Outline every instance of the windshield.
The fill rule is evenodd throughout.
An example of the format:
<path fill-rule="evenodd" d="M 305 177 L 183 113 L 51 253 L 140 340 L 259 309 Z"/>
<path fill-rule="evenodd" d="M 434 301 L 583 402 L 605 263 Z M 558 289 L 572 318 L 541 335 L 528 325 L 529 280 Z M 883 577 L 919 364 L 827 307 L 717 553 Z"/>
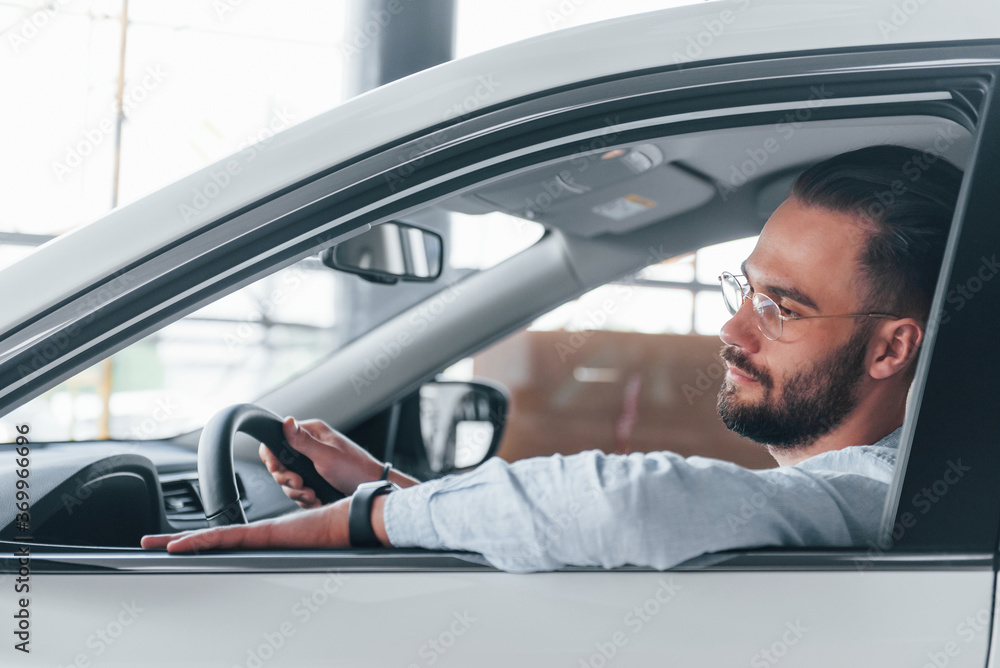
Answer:
<path fill-rule="evenodd" d="M 37 441 L 106 440 L 142 440 L 168 438 L 199 428 L 220 408 L 234 403 L 251 402 L 305 372 L 347 344 L 410 307 L 430 297 L 472 273 L 493 266 L 535 243 L 545 231 L 541 225 L 500 213 L 473 216 L 430 208 L 406 217 L 438 231 L 445 239 L 446 261 L 440 279 L 430 283 L 377 284 L 325 267 L 315 255 L 271 274 L 172 323 L 72 377 L 4 417 L 0 424 L 0 442 L 12 442 L 17 436 L 14 425 L 28 422 Z"/>

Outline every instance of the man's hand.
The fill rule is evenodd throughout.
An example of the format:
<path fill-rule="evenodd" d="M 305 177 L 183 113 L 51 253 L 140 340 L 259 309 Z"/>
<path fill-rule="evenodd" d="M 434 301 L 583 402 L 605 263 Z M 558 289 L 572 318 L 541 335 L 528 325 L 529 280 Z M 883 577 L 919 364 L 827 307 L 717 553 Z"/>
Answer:
<path fill-rule="evenodd" d="M 259 454 L 266 467 L 288 496 L 307 511 L 245 525 L 236 525 L 172 534 L 146 535 L 141 540 L 141 547 L 149 549 L 165 549 L 171 553 L 198 552 L 217 549 L 349 548 L 348 515 L 350 497 L 322 507 L 312 488 L 304 487 L 301 476 L 288 470 L 268 448 L 261 443 Z M 377 479 L 384 465 L 349 439 L 319 420 L 312 420 L 300 423 L 288 416 L 283 423 L 284 435 L 290 446 L 311 459 L 318 473 L 336 488 L 348 495 L 352 495 L 360 483 Z M 386 496 L 379 496 L 373 501 L 371 521 L 376 535 L 384 546 L 390 546 L 384 527 L 383 512 Z M 420 481 L 393 470 L 389 479 L 402 487 L 408 487 Z"/>
<path fill-rule="evenodd" d="M 141 547 L 149 549 L 165 549 L 171 553 L 196 552 L 219 549 L 343 548 L 349 547 L 348 520 L 348 509 L 349 499 L 343 499 L 326 506 L 304 512 L 298 512 L 278 518 L 242 525 L 227 526 L 174 534 L 146 535 L 141 540 Z M 381 521 L 381 505 L 376 514 Z"/>
<path fill-rule="evenodd" d="M 310 459 L 321 476 L 335 488 L 348 496 L 352 494 L 360 483 L 379 479 L 384 464 L 361 447 L 320 420 L 309 420 L 300 423 L 288 416 L 283 423 L 284 435 L 290 446 Z M 301 476 L 288 470 L 266 446 L 261 443 L 259 456 L 272 476 L 281 486 L 285 494 L 303 508 L 310 509 L 323 506 L 311 488 L 304 486 Z M 401 487 L 407 487 L 420 482 L 393 469 L 389 479 Z"/>
<path fill-rule="evenodd" d="M 382 464 L 358 445 L 320 420 L 311 420 L 300 423 L 290 417 L 283 421 L 284 435 L 290 446 L 310 459 L 321 476 L 335 488 L 348 496 L 352 494 L 360 483 L 377 479 L 382 472 Z M 259 456 L 272 476 L 281 486 L 285 494 L 305 509 L 318 508 L 322 505 L 311 488 L 304 486 L 301 476 L 287 469 L 265 445 L 260 445 Z"/>

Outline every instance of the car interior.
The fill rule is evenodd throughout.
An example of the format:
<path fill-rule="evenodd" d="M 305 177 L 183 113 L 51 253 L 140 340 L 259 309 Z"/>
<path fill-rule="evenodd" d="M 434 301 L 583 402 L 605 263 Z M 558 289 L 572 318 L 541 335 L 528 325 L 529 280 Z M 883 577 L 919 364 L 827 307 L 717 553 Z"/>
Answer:
<path fill-rule="evenodd" d="M 473 219 L 498 213 L 545 228 L 540 238 L 495 266 L 417 283 L 380 284 L 377 295 L 400 295 L 398 311 L 267 393 L 242 397 L 279 415 L 322 419 L 403 470 L 423 479 L 463 471 L 492 453 L 511 459 L 596 448 L 621 452 L 669 449 L 685 454 L 721 457 L 752 467 L 770 466 L 769 456 L 726 431 L 715 415 L 714 390 L 697 385 L 700 371 L 711 371 L 719 343 L 715 336 L 614 331 L 534 331 L 528 326 L 542 315 L 602 285 L 643 285 L 639 271 L 705 247 L 757 234 L 800 170 L 819 159 L 864 146 L 889 142 L 934 151 L 961 167 L 968 163 L 974 139 L 968 128 L 956 121 L 929 115 L 897 115 L 802 121 L 782 127 L 766 124 L 691 132 L 622 145 L 610 131 L 589 149 L 467 186 L 405 216 L 405 221 L 440 230 L 455 213 Z M 205 527 L 197 473 L 198 428 L 171 437 L 38 443 L 33 448 L 36 491 L 45 495 L 32 505 L 37 542 L 59 545 L 136 548 L 142 534 Z M 295 509 L 259 461 L 256 440 L 241 434 L 234 449 L 237 488 L 248 520 L 272 517 Z M 497 392 L 497 403 L 477 410 L 474 393 L 452 392 L 442 372 L 463 359 L 472 359 L 473 377 Z M 455 457 L 454 441 L 439 436 L 463 421 L 489 427 L 483 450 L 470 458 Z M 614 435 L 628 405 L 640 413 L 627 445 Z M 15 510 L 7 497 L 0 502 L 0 539 L 13 536 Z M 31 401 L 6 417 L 13 423 L 32 415 Z M 399 354 L 372 373 L 370 365 L 398 348 Z M 436 432 L 427 426 L 429 413 L 444 417 Z M 702 393 L 692 402 L 684 392 L 685 383 Z M 0 473 L 4 488 L 15 473 L 4 467 Z M 316 256 L 308 261 L 314 271 L 320 264 Z M 429 308 L 447 297 L 447 307 Z"/>

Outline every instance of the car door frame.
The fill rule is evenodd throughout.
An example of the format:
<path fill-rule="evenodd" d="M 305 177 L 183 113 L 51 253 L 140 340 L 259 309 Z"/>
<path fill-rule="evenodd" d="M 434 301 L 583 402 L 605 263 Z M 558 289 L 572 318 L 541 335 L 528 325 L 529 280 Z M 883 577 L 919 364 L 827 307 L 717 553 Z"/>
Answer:
<path fill-rule="evenodd" d="M 275 586 L 270 603 L 287 602 L 290 591 L 316 586 L 318 577 L 329 573 L 357 573 L 358 591 L 342 590 L 338 600 L 357 603 L 368 588 L 371 601 L 394 601 L 398 606 L 400 589 L 426 607 L 437 597 L 445 601 L 433 608 L 441 617 L 406 632 L 413 647 L 434 631 L 449 609 L 460 611 L 462 596 L 499 607 L 508 630 L 520 623 L 515 617 L 519 600 L 544 601 L 552 582 L 575 580 L 583 575 L 594 589 L 576 602 L 581 612 L 563 611 L 587 632 L 582 641 L 567 636 L 554 644 L 569 652 L 586 652 L 582 659 L 592 665 L 614 645 L 617 661 L 638 660 L 651 640 L 617 643 L 615 625 L 635 601 L 660 603 L 660 609 L 672 610 L 659 594 L 664 588 L 710 595 L 714 587 L 732 586 L 736 581 L 725 579 L 733 571 L 747 576 L 734 594 L 734 602 L 759 600 L 769 591 L 791 592 L 813 581 L 816 591 L 830 598 L 832 614 L 872 615 L 871 611 L 851 609 L 847 593 L 874 602 L 902 588 L 892 601 L 894 614 L 908 606 L 927 612 L 926 596 L 919 591 L 928 581 L 949 588 L 949 605 L 936 604 L 936 616 L 923 620 L 924 645 L 938 643 L 942 650 L 952 636 L 959 637 L 954 624 L 942 628 L 949 615 L 972 603 L 976 615 L 987 601 L 992 619 L 1000 493 L 989 489 L 985 474 L 951 486 L 932 509 L 888 548 L 876 554 L 872 550 L 782 550 L 781 548 L 706 555 L 664 574 L 640 568 L 616 569 L 568 568 L 556 573 L 532 576 L 534 594 L 471 554 L 413 551 L 204 554 L 181 558 L 135 550 L 34 546 L 33 574 L 61 581 L 60 588 L 78 597 L 70 609 L 78 612 L 86 599 L 99 600 L 106 609 L 124 594 L 107 579 L 112 572 L 129 580 L 129 589 L 160 586 L 155 579 L 178 580 L 187 576 L 211 585 L 211 579 L 247 582 L 246 577 L 287 578 L 295 583 Z M 551 100 L 526 101 L 461 119 L 448 139 L 415 151 L 425 137 L 413 137 L 378 155 L 320 176 L 300 188 L 260 204 L 150 258 L 106 282 L 80 291 L 75 301 L 44 313 L 4 336 L 8 342 L 33 340 L 46 326 L 58 325 L 48 338 L 25 344 L 0 364 L 0 382 L 16 379 L 20 397 L 5 404 L 13 407 L 92 362 L 95 357 L 121 348 L 168 321 L 314 251 L 334 237 L 329 220 L 341 221 L 336 234 L 403 214 L 441 193 L 458 177 L 473 182 L 492 177 L 522 160 L 526 168 L 539 160 L 538 151 L 500 160 L 489 149 L 495 142 L 511 141 L 513 127 L 485 137 L 481 126 L 502 128 L 506 113 L 538 124 L 536 133 L 550 132 L 554 123 L 594 127 L 594 118 L 620 112 L 642 114 L 626 104 L 627 83 L 640 90 L 650 84 L 640 77 L 665 77 L 679 91 L 702 80 L 698 75 L 741 70 L 748 91 L 763 70 L 786 77 L 789 64 L 818 56 L 817 71 L 853 70 L 860 79 L 878 81 L 877 72 L 858 73 L 865 58 L 896 63 L 956 62 L 978 51 L 949 45 L 932 57 L 917 47 L 911 51 L 852 50 L 849 52 L 785 56 L 779 54 L 752 63 L 716 63 L 637 75 L 636 81 L 588 82 L 619 89 L 613 102 L 585 104 L 583 86 L 562 91 Z M 948 315 L 964 327 L 932 320 L 918 371 L 912 406 L 917 415 L 904 428 L 900 464 L 892 490 L 898 500 L 933 485 L 951 459 L 963 457 L 976 471 L 996 470 L 995 456 L 984 448 L 972 459 L 956 431 L 982 446 L 996 419 L 973 400 L 957 413 L 960 424 L 934 414 L 938 402 L 958 411 L 957 391 L 948 369 L 972 370 L 971 360 L 963 360 L 958 351 L 985 349 L 985 332 L 971 326 L 974 315 L 993 325 L 987 293 Z M 969 276 L 981 265 L 976 248 L 995 247 L 997 231 L 989 226 L 990 183 L 996 183 L 997 169 L 986 157 L 995 154 L 1000 139 L 996 110 L 999 109 L 994 46 L 980 65 L 937 65 L 935 77 L 979 67 L 990 76 L 989 109 L 978 123 L 978 145 L 971 174 L 965 182 L 935 302 L 935 313 L 946 306 L 952 276 Z M 792 647 L 783 624 L 795 624 L 794 613 L 777 605 L 758 620 L 744 620 L 750 636 L 740 636 L 733 646 L 752 647 L 764 620 L 775 623 L 770 647 Z M 46 341 L 74 325 L 83 333 L 51 362 L 15 379 L 18 364 L 41 352 Z M 70 312 L 82 301 L 123 275 L 135 272 L 133 286 L 81 315 Z M 186 262 L 176 262 L 192 249 L 183 246 L 205 244 L 205 235 L 231 235 L 227 226 L 250 225 L 254 233 L 238 243 L 217 242 L 209 253 L 192 256 Z M 989 636 L 976 635 L 972 644 L 951 665 L 981 665 L 986 658 Z M 877 636 L 898 642 L 914 629 L 913 619 L 886 619 Z M 194 612 L 175 627 L 191 637 L 208 637 L 188 623 L 207 624 L 207 612 Z M 421 573 L 432 582 L 422 593 L 413 593 L 400 574 Z M 718 125 L 720 120 L 694 117 L 677 125 L 678 132 Z M 638 124 L 618 133 L 622 144 L 647 136 L 650 127 Z M 229 272 L 222 280 L 207 274 L 212 263 L 235 251 L 223 265 Z M 908 508 L 896 502 L 885 528 L 891 533 Z M 393 194 L 385 166 L 407 174 Z M 158 308 L 153 296 L 169 287 L 169 294 L 184 296 Z M 721 121 L 742 124 L 766 118 L 756 111 Z M 369 169 L 369 177 L 336 187 L 337 178 Z M 638 578 L 623 598 L 614 599 L 615 583 Z M 3 568 L 17 565 L 9 555 L 20 546 L 4 542 Z M 479 167 L 454 170 L 455 151 Z M 380 621 L 415 622 L 391 608 Z M 252 597 L 232 596 L 230 612 L 238 605 L 253 607 Z M 825 627 L 833 637 L 852 628 L 851 622 Z M 562 112 L 540 118 L 537 107 L 557 106 Z M 838 118 L 837 109 L 818 110 L 814 118 Z M 365 625 L 364 642 L 372 642 L 377 624 Z M 566 150 L 565 142 L 547 149 L 550 158 Z M 330 201 L 333 192 L 340 210 L 331 219 Z M 603 636 L 593 620 L 603 618 L 608 630 Z M 364 212 L 345 220 L 343 208 Z M 712 610 L 697 602 L 702 620 Z M 983 391 L 988 374 L 971 386 Z M 508 649 L 496 655 L 508 661 L 515 653 Z M 737 603 L 743 615 L 752 609 L 749 604 Z M 456 650 L 448 656 L 457 661 L 463 655 Z M 502 592 L 509 586 L 521 599 Z M 375 203 L 388 199 L 390 205 L 376 208 Z M 839 624 L 832 615 L 825 618 L 829 625 Z M 458 592 L 455 596 L 442 596 L 444 590 Z M 675 625 L 684 621 L 671 612 Z M 497 641 L 485 639 L 482 649 Z M 262 255 L 261 248 L 278 249 Z"/>

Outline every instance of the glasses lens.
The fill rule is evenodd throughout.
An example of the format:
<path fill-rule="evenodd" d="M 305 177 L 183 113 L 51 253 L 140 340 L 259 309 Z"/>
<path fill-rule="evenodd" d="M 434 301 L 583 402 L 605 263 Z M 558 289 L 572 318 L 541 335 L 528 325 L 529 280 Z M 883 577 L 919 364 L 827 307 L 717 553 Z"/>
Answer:
<path fill-rule="evenodd" d="M 757 292 L 753 298 L 753 305 L 757 320 L 758 327 L 765 337 L 772 341 L 776 340 L 780 337 L 782 329 L 782 322 L 779 310 L 776 304 L 769 298 Z"/>
<path fill-rule="evenodd" d="M 742 300 L 742 292 L 736 278 L 731 274 L 724 271 L 720 278 L 723 297 L 726 306 L 731 315 L 735 315 L 741 306 Z"/>

